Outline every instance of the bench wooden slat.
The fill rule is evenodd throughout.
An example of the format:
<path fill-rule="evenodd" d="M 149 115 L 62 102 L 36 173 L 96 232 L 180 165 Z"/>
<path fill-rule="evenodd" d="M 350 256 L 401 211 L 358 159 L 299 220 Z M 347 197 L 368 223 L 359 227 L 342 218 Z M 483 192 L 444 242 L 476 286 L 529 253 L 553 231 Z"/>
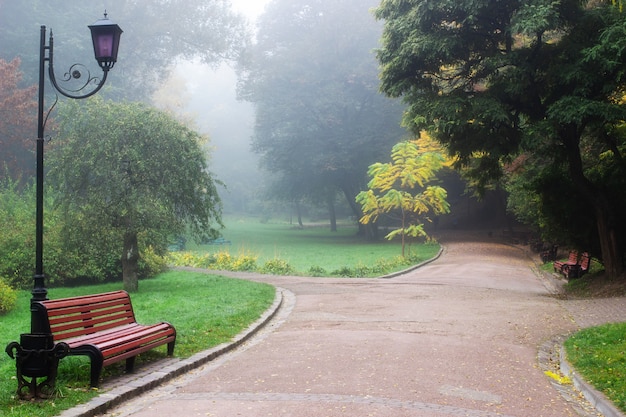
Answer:
<path fill-rule="evenodd" d="M 157 341 L 157 342 L 150 344 L 145 345 L 132 351 L 133 352 L 128 351 L 120 354 L 116 356 L 108 358 L 103 360 L 103 366 L 107 366 L 113 363 L 118 362 L 122 360 L 128 360 L 134 358 L 138 354 L 146 352 L 162 345 L 163 345 L 163 341 Z"/>
<path fill-rule="evenodd" d="M 48 317 L 76 317 L 88 315 L 104 315 L 116 312 L 124 312 L 129 316 L 133 316 L 133 312 L 129 305 L 123 304 L 121 306 L 119 302 L 109 302 L 105 304 L 99 304 L 87 305 L 70 308 L 71 307 L 56 308 L 52 310 L 48 309 Z"/>
<path fill-rule="evenodd" d="M 104 331 L 124 325 L 134 323 L 134 320 L 130 318 L 126 318 L 123 320 L 117 320 L 113 322 L 109 320 L 94 320 L 90 322 L 95 324 L 87 327 L 81 326 L 77 328 L 76 324 L 80 324 L 75 322 L 64 325 L 51 326 L 55 341 L 62 341 L 66 339 L 95 333 Z"/>
<path fill-rule="evenodd" d="M 53 300 L 46 300 L 45 302 L 47 307 L 51 310 L 67 307 L 78 307 L 82 305 L 96 305 L 115 300 L 125 302 L 130 305 L 129 298 L 125 296 L 123 291 L 113 291 L 113 292 L 80 296 L 71 297 Z"/>
<path fill-rule="evenodd" d="M 71 355 L 88 355 L 91 360 L 91 386 L 97 386 L 102 367 L 126 359 L 126 371 L 132 371 L 135 356 L 159 346 L 167 344 L 168 355 L 172 355 L 176 338 L 176 330 L 171 324 L 164 322 L 151 325 L 143 325 L 136 322 L 130 298 L 126 291 L 116 291 L 107 293 L 34 302 L 34 310 L 53 335 L 55 341 L 62 341 L 68 344 Z"/>
<path fill-rule="evenodd" d="M 63 322 L 73 322 L 82 323 L 82 327 L 88 326 L 91 320 L 100 320 L 104 318 L 109 318 L 110 321 L 120 317 L 125 318 L 133 318 L 134 316 L 131 311 L 127 310 L 128 309 L 117 307 L 119 308 L 109 308 L 105 310 L 93 310 L 89 311 L 85 310 L 76 314 L 49 315 L 51 324 Z"/>
<path fill-rule="evenodd" d="M 93 344 L 98 346 L 103 352 L 104 356 L 107 356 L 106 351 L 120 345 L 122 345 L 131 341 L 136 342 L 136 341 L 149 342 L 154 340 L 166 338 L 174 335 L 172 328 L 167 324 L 164 323 L 151 326 L 145 326 L 137 324 L 127 326 L 118 330 L 105 333 L 95 333 L 91 335 L 68 340 L 67 342 L 70 347 L 77 346 L 81 344 Z"/>

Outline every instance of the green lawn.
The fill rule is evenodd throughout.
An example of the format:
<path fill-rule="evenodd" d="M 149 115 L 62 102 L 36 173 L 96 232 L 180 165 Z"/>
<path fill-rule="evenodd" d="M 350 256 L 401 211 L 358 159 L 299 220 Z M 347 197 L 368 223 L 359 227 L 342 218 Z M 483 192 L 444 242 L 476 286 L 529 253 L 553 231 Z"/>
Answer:
<path fill-rule="evenodd" d="M 626 323 L 614 323 L 582 330 L 571 337 L 565 342 L 565 346 L 568 360 L 580 375 L 597 389 L 602 392 L 622 411 L 626 413 Z"/>
<path fill-rule="evenodd" d="M 275 259 L 280 259 L 290 264 L 299 275 L 307 275 L 311 268 L 322 268 L 331 276 L 336 271 L 376 265 L 381 263 L 395 261 L 392 270 L 400 270 L 408 267 L 407 263 L 397 262 L 401 254 L 401 245 L 399 241 L 390 242 L 383 239 L 370 243 L 357 235 L 357 227 L 352 224 L 340 226 L 337 232 L 331 232 L 328 226 L 307 226 L 299 228 L 292 224 L 277 222 L 261 223 L 258 219 L 244 218 L 226 218 L 225 222 L 226 226 L 222 234 L 225 239 L 230 241 L 232 245 L 197 245 L 189 240 L 186 251 L 197 254 L 216 253 L 225 250 L 234 256 L 243 255 L 250 255 L 257 258 L 257 265 L 262 266 L 265 262 Z M 439 244 L 414 244 L 406 249 L 406 255 L 410 255 L 410 264 L 432 258 L 439 251 Z M 367 276 L 380 275 L 375 271 Z"/>
<path fill-rule="evenodd" d="M 228 341 L 256 320 L 273 302 L 275 291 L 273 287 L 268 285 L 198 273 L 171 271 L 152 279 L 140 281 L 140 292 L 130 295 L 138 322 L 148 324 L 164 320 L 172 323 L 177 328 L 177 341 L 175 351 L 176 357 L 187 357 L 195 353 Z M 15 362 L 3 352 L 0 356 L 0 415 L 8 417 L 46 417 L 55 415 L 94 396 L 98 392 L 89 389 L 89 361 L 83 357 L 69 357 L 61 360 L 57 388 L 60 395 L 55 399 L 37 403 L 21 402 L 13 398 L 18 384 L 15 379 Z M 29 292 L 23 291 L 19 293 L 18 307 L 8 314 L 0 317 L 0 339 L 3 349 L 10 341 L 19 341 L 20 333 L 28 333 L 30 329 Z M 51 299 L 117 290 L 121 288 L 121 283 L 84 287 L 49 289 L 49 295 Z M 138 362 L 166 356 L 166 350 L 165 346 L 139 356 Z M 104 377 L 123 372 L 123 361 L 119 366 L 113 365 L 105 368 Z"/>

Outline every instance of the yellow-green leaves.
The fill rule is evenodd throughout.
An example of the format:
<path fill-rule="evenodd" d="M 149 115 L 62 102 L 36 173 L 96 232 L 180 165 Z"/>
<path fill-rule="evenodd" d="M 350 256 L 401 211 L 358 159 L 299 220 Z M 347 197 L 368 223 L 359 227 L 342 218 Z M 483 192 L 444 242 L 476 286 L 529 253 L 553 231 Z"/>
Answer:
<path fill-rule="evenodd" d="M 388 163 L 375 163 L 369 167 L 368 174 L 371 179 L 368 184 L 369 189 L 358 194 L 356 200 L 361 206 L 363 214 L 360 220 L 363 224 L 375 223 L 381 215 L 385 215 L 395 220 L 400 227 L 394 230 L 386 236 L 390 240 L 397 236 L 402 238 L 402 251 L 404 256 L 405 236 L 416 237 L 426 236 L 423 226 L 424 216 L 430 213 L 437 215 L 449 212 L 449 207 L 446 190 L 439 186 L 428 184 L 436 178 L 436 173 L 445 166 L 449 166 L 451 162 L 445 155 L 444 150 L 425 133 L 420 139 L 402 142 L 395 145 L 392 150 L 391 157 L 392 161 Z"/>

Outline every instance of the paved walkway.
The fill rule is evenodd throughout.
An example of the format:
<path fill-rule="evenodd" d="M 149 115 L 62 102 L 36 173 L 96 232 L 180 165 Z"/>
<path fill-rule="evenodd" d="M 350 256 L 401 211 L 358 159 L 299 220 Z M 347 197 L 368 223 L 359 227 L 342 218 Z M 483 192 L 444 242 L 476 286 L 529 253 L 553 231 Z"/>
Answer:
<path fill-rule="evenodd" d="M 480 417 L 555 417 L 600 415 L 569 385 L 561 386 L 543 372 L 558 366 L 558 337 L 584 327 L 611 321 L 626 321 L 626 298 L 565 301 L 552 296 L 556 283 L 534 269 L 534 262 L 518 248 L 481 237 L 480 243 L 472 235 L 460 235 L 443 240 L 445 249 L 439 259 L 403 275 L 387 279 L 335 279 L 250 275 L 246 278 L 276 284 L 282 297 L 274 316 L 262 318 L 269 324 L 249 339 L 238 340 L 238 348 L 222 347 L 182 363 L 175 360 L 154 365 L 139 374 L 104 383 L 105 392 L 92 403 L 61 414 L 65 417 L 100 415 L 109 417 L 198 416 L 226 417 L 243 416 L 345 416 L 442 417 L 457 416 Z M 120 405 L 103 413 L 108 400 Z M 179 376 L 159 386 L 155 385 L 174 374 Z"/>

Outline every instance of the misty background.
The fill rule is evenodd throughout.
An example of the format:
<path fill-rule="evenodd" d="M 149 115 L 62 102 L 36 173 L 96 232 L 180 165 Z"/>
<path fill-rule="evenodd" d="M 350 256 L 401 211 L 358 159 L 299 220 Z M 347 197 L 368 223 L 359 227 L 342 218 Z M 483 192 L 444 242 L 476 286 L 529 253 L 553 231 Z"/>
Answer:
<path fill-rule="evenodd" d="M 265 217 L 305 215 L 314 222 L 334 217 L 357 219 L 359 210 L 354 201 L 355 194 L 367 187 L 367 166 L 375 162 L 387 161 L 392 145 L 411 136 L 399 125 L 403 107 L 378 93 L 378 66 L 375 55 L 382 26 L 370 13 L 377 1 L 346 0 L 341 2 L 318 0 L 199 0 L 88 2 L 75 1 L 0 0 L 0 58 L 9 61 L 19 56 L 24 86 L 36 84 L 39 26 L 43 24 L 55 33 L 55 65 L 59 74 L 73 62 L 93 62 L 87 26 L 102 16 L 103 11 L 124 30 L 117 64 L 110 74 L 102 96 L 116 100 L 141 100 L 173 112 L 200 132 L 209 136 L 209 168 L 226 186 L 219 190 L 225 214 L 241 212 Z M 476 204 L 456 175 L 450 174 L 444 179 L 452 208 L 466 217 L 477 213 Z M 481 203 L 479 216 L 490 220 L 504 212 L 496 195 L 496 203 Z M 48 87 L 46 101 L 47 109 L 54 100 Z"/>

